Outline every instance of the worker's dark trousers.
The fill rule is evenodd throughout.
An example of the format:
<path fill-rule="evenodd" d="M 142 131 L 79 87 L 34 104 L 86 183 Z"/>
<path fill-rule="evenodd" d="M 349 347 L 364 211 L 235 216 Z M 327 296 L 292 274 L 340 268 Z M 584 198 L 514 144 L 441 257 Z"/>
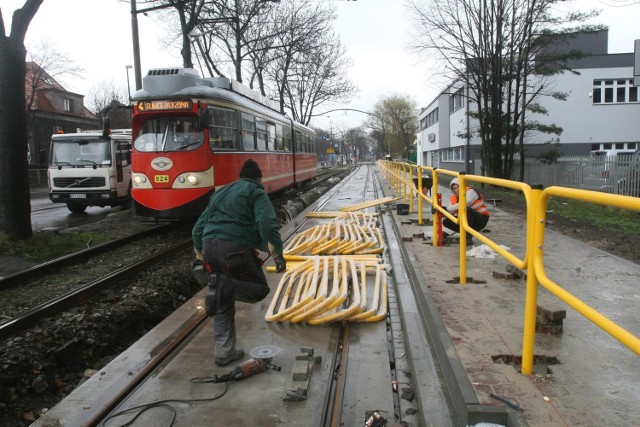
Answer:
<path fill-rule="evenodd" d="M 203 241 L 203 259 L 212 267 L 212 274 L 224 275 L 226 277 L 217 280 L 230 281 L 232 292 L 222 292 L 220 303 L 217 313 L 213 316 L 215 345 L 215 358 L 226 358 L 236 347 L 235 310 L 235 300 L 250 303 L 255 303 L 263 300 L 270 291 L 260 261 L 255 251 L 232 242 L 216 239 L 208 239 Z M 223 291 L 224 285 L 217 290 Z"/>
<path fill-rule="evenodd" d="M 472 209 L 468 207 L 467 212 L 467 217 L 469 225 L 471 228 L 477 231 L 481 231 L 485 228 L 487 224 L 489 219 L 489 215 L 483 215 Z M 454 223 L 450 220 L 448 218 L 444 218 L 442 222 L 443 226 L 455 232 L 459 232 L 459 225 Z"/>

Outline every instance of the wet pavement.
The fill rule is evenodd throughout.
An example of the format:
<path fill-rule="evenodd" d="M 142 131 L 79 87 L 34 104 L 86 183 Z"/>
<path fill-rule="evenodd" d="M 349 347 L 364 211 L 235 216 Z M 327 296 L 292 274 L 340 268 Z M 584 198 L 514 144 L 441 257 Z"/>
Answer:
<path fill-rule="evenodd" d="M 455 354 L 449 354 L 453 361 L 461 364 L 480 404 L 502 404 L 490 394 L 508 399 L 520 407 L 518 411 L 530 426 L 640 426 L 640 414 L 637 410 L 640 399 L 640 357 L 539 285 L 538 306 L 552 312 L 566 310 L 559 335 L 536 333 L 535 355 L 541 361 L 534 366 L 534 376 L 522 375 L 512 362 L 519 359 L 522 352 L 525 294 L 525 278 L 509 278 L 506 268 L 509 263 L 494 252 L 495 258 L 488 258 L 479 241 L 467 251 L 467 276 L 474 280 L 462 286 L 455 279 L 459 277 L 458 244 L 454 243 L 441 247 L 432 246 L 431 241 L 412 237 L 424 233 L 431 237 L 432 225 L 417 226 L 417 212 L 402 217 L 393 212 L 402 235 L 407 249 L 415 260 L 414 265 L 422 278 L 426 297 L 431 299 L 445 325 Z M 545 241 L 545 270 L 549 278 L 592 307 L 636 336 L 640 336 L 640 318 L 637 313 L 640 302 L 640 266 L 547 229 Z M 525 243 L 525 225 L 523 220 L 490 206 L 491 218 L 486 236 L 510 249 L 518 258 L 523 258 Z M 430 207 L 423 207 L 425 218 L 431 218 Z M 385 190 L 389 196 L 395 193 L 387 182 Z M 442 189 L 446 201 L 448 190 Z"/>
<path fill-rule="evenodd" d="M 43 231 L 60 230 L 74 227 L 91 222 L 99 221 L 103 219 L 108 215 L 112 213 L 121 211 L 122 207 L 88 207 L 84 213 L 79 214 L 71 213 L 64 203 L 52 203 L 48 196 L 48 188 L 45 186 L 33 186 L 30 191 L 31 197 L 31 221 L 33 232 Z"/>

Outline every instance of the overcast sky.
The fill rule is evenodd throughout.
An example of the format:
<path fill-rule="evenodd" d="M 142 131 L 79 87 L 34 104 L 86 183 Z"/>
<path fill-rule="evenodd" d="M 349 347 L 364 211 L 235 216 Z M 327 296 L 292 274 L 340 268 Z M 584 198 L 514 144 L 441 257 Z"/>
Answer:
<path fill-rule="evenodd" d="M 338 18 L 335 25 L 349 57 L 354 61 L 349 76 L 360 89 L 359 97 L 349 104 L 325 108 L 349 108 L 371 112 L 375 103 L 383 96 L 395 94 L 412 96 L 419 107 L 425 107 L 442 88 L 442 82 L 432 75 L 433 67 L 424 60 L 412 55 L 406 48 L 408 17 L 403 0 L 366 0 L 348 1 L 332 1 L 337 10 Z M 68 90 L 86 95 L 92 86 L 104 81 L 111 81 L 120 87 L 126 88 L 127 72 L 125 65 L 132 65 L 130 1 L 113 0 L 44 0 L 27 33 L 27 46 L 46 40 L 86 70 L 82 79 L 62 79 L 61 83 Z M 575 0 L 573 4 L 581 10 L 596 8 L 604 10 L 597 22 L 609 26 L 609 53 L 633 52 L 633 41 L 640 38 L 640 5 L 625 7 L 614 6 L 632 3 L 634 0 Z M 151 14 L 138 16 L 140 39 L 142 75 L 150 68 L 180 66 L 182 62 L 178 50 L 164 47 L 161 40 L 164 29 L 163 23 Z M 366 118 L 365 114 L 354 112 L 335 112 L 315 119 L 311 124 L 341 130 L 358 125 Z M 0 5 L 8 33 L 13 11 L 24 4 L 24 0 L 1 0 Z M 136 88 L 132 69 L 129 73 L 132 91 Z"/>

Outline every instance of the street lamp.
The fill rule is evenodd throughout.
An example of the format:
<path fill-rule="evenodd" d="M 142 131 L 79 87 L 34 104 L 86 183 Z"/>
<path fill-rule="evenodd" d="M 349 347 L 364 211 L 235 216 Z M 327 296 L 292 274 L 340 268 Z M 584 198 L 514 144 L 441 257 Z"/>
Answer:
<path fill-rule="evenodd" d="M 125 65 L 127 78 L 127 82 L 128 96 L 129 103 L 131 103 L 131 92 L 130 87 L 129 70 L 134 67 L 131 65 Z"/>

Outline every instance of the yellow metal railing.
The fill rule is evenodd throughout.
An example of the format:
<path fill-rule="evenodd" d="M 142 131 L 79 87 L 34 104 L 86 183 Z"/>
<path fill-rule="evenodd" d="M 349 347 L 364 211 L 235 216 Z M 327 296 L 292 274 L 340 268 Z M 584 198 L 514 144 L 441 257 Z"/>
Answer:
<path fill-rule="evenodd" d="M 567 304 L 640 356 L 640 339 L 592 308 L 548 278 L 545 273 L 543 254 L 546 209 L 549 197 L 554 196 L 575 199 L 629 210 L 640 211 L 640 198 L 614 195 L 584 190 L 578 190 L 561 187 L 551 187 L 544 190 L 519 182 L 473 175 L 404 163 L 380 161 L 379 166 L 397 193 L 409 202 L 410 211 L 415 212 L 413 204 L 414 192 L 418 197 L 418 222 L 422 225 L 422 201 L 429 203 L 434 208 L 432 212 L 441 214 L 460 226 L 460 284 L 466 284 L 466 234 L 469 233 L 488 246 L 516 267 L 527 271 L 522 359 L 522 374 L 531 374 L 533 369 L 538 283 L 543 286 L 559 299 Z M 520 258 L 481 232 L 471 229 L 467 221 L 466 194 L 468 182 L 488 184 L 520 191 L 525 199 L 526 205 L 525 254 Z M 447 175 L 459 178 L 459 214 L 457 218 L 452 215 L 438 203 L 438 175 Z M 421 193 L 412 180 L 415 175 L 418 179 L 418 187 L 421 187 L 422 176 L 425 172 L 432 175 L 431 198 Z M 437 221 L 433 221 L 433 233 L 432 240 L 435 247 L 438 243 Z"/>
<path fill-rule="evenodd" d="M 563 187 L 552 186 L 542 191 L 535 207 L 536 216 L 533 241 L 532 265 L 538 282 L 554 295 L 640 356 L 640 338 L 635 336 L 588 305 L 559 285 L 548 278 L 545 271 L 543 253 L 547 205 L 549 197 L 553 196 L 584 201 L 629 210 L 640 211 L 640 198 L 603 193 L 592 191 L 571 189 Z M 527 305 L 525 313 L 525 337 L 523 347 L 523 373 L 531 373 L 534 343 L 536 301 L 531 298 L 527 298 Z M 527 287 L 527 296 L 535 292 Z M 525 354 L 528 360 L 525 367 Z"/>

